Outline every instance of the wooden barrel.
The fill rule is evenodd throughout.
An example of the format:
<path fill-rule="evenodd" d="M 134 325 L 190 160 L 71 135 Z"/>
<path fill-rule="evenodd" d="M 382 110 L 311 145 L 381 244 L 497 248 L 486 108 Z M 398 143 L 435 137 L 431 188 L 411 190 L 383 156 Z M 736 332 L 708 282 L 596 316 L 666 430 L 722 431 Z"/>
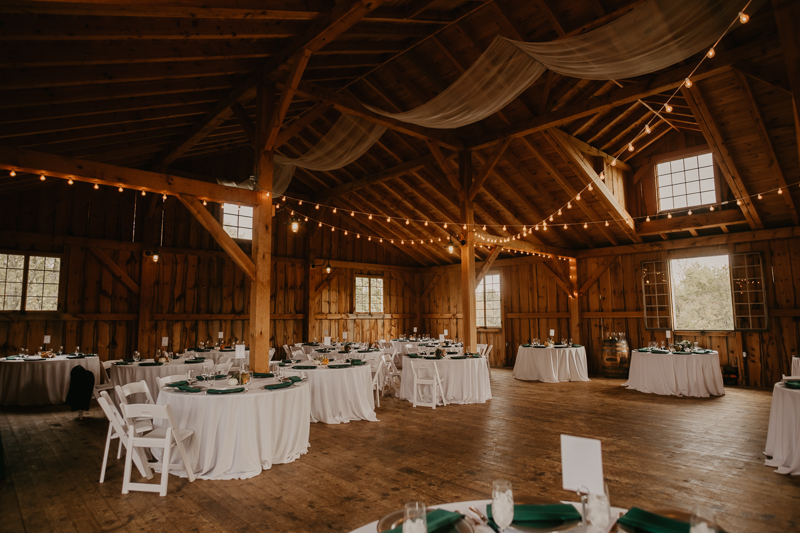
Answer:
<path fill-rule="evenodd" d="M 620 379 L 627 379 L 629 370 L 629 357 L 627 345 L 615 340 L 605 340 L 603 343 L 602 360 L 602 372 L 604 377 Z"/>

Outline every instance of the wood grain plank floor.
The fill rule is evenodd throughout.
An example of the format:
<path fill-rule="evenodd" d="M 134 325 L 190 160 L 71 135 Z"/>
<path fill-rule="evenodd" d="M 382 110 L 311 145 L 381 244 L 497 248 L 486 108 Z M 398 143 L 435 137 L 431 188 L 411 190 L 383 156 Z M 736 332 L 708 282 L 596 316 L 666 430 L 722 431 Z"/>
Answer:
<path fill-rule="evenodd" d="M 724 398 L 684 399 L 653 396 L 623 389 L 620 381 L 595 378 L 589 383 L 544 384 L 513 381 L 510 370 L 492 369 L 493 400 L 485 404 L 414 410 L 408 402 L 390 398 L 382 399 L 378 423 L 357 422 L 340 425 L 312 424 L 310 452 L 292 464 L 277 466 L 250 480 L 190 482 L 171 476 L 168 497 L 140 493 L 120 494 L 123 462 L 112 457 L 104 484 L 98 482 L 107 424 L 97 406 L 82 421 L 64 407 L 6 408 L 0 411 L 0 426 L 8 477 L 0 486 L 0 532 L 93 531 L 250 532 L 254 531 L 347 532 L 417 498 L 430 504 L 489 497 L 493 478 L 510 478 L 518 495 L 575 499 L 561 489 L 559 436 L 563 433 L 602 439 L 606 476 L 613 505 L 624 507 L 691 509 L 696 503 L 716 508 L 720 522 L 731 532 L 800 531 L 800 478 L 777 475 L 762 464 L 771 397 L 770 391 L 729 388 Z"/>

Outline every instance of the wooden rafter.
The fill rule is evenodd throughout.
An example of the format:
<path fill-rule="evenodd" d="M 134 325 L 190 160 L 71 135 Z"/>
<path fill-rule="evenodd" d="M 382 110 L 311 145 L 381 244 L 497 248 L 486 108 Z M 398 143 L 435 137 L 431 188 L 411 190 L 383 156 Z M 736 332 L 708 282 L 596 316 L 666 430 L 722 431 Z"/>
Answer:
<path fill-rule="evenodd" d="M 556 259 L 550 258 L 550 260 L 541 263 L 553 276 L 556 282 L 568 295 L 572 295 L 574 290 L 572 282 L 567 278 L 565 278 Z"/>
<path fill-rule="evenodd" d="M 289 107 L 291 105 L 295 92 L 311 56 L 311 51 L 307 49 L 303 49 L 293 57 L 291 67 L 289 73 L 277 102 L 266 133 L 265 144 L 261 149 L 268 150 L 272 150 L 276 144 L 277 138 Z"/>
<path fill-rule="evenodd" d="M 238 120 L 244 132 L 251 144 L 255 144 L 255 127 L 249 115 L 242 105 L 243 104 L 237 102 L 231 106 L 231 110 Z"/>
<path fill-rule="evenodd" d="M 401 176 L 412 172 L 418 170 L 426 165 L 435 161 L 433 154 L 423 156 L 376 173 L 373 175 L 357 179 L 317 193 L 315 197 L 318 202 L 324 202 L 339 195 L 349 192 L 357 190 Z"/>
<path fill-rule="evenodd" d="M 300 131 L 318 119 L 332 107 L 331 104 L 323 102 L 316 105 L 306 112 L 299 118 L 280 131 L 276 139 L 274 146 L 276 148 L 280 147 L 293 137 L 300 133 Z"/>
<path fill-rule="evenodd" d="M 800 15 L 800 5 L 792 0 L 772 0 L 773 11 L 776 21 L 781 42 L 782 55 L 786 64 L 790 87 L 792 96 L 796 143 L 799 157 L 800 155 L 800 38 L 795 25 Z"/>
<path fill-rule="evenodd" d="M 499 255 L 502 250 L 502 246 L 494 246 L 489 256 L 481 263 L 480 263 L 478 271 L 476 273 L 476 280 L 475 282 L 476 286 L 481 283 Z"/>
<path fill-rule="evenodd" d="M 109 256 L 101 249 L 93 247 L 89 247 L 88 249 L 111 273 L 113 275 L 135 295 L 139 295 L 140 291 L 139 285 Z"/>
<path fill-rule="evenodd" d="M 453 189 L 461 194 L 461 185 L 458 181 L 458 179 L 449 163 L 447 157 L 445 157 L 439 146 L 433 142 L 427 141 L 427 144 L 439 168 Z"/>
<path fill-rule="evenodd" d="M 490 235 L 480 230 L 477 230 L 473 232 L 475 245 L 483 245 L 490 248 L 498 245 L 504 249 L 536 254 L 547 254 L 555 256 L 570 257 L 574 255 L 574 251 L 562 248 L 532 243 L 519 239 L 509 239 L 506 243 L 505 241 L 498 243 L 498 238 L 494 235 Z"/>
<path fill-rule="evenodd" d="M 697 213 L 690 216 L 673 216 L 673 218 L 662 218 L 649 221 L 640 221 L 637 225 L 637 233 L 641 236 L 686 231 L 744 223 L 748 223 L 739 210 L 733 209 L 725 209 L 712 212 Z"/>
<path fill-rule="evenodd" d="M 578 290 L 578 295 L 583 295 L 591 286 L 609 267 L 616 260 L 616 256 L 609 256 L 602 259 L 597 267 L 591 275 L 587 279 L 582 286 Z"/>
<path fill-rule="evenodd" d="M 476 195 L 481 189 L 511 142 L 512 138 L 508 138 L 497 145 L 491 155 L 484 163 L 476 177 L 467 195 L 470 200 L 474 199 Z"/>
<path fill-rule="evenodd" d="M 313 294 L 313 298 L 317 298 L 321 294 L 324 289 L 328 287 L 335 277 L 339 275 L 340 271 L 340 267 L 334 267 L 331 271 L 316 288 Z"/>
<path fill-rule="evenodd" d="M 722 173 L 735 196 L 740 202 L 740 207 L 752 229 L 759 229 L 763 227 L 760 217 L 753 203 L 730 153 L 721 132 L 708 107 L 698 87 L 695 83 L 690 89 L 682 87 L 681 91 L 698 123 L 705 138 L 714 155 Z"/>
<path fill-rule="evenodd" d="M 424 289 L 420 298 L 424 301 L 435 287 L 444 275 L 446 270 L 440 268 L 436 273 L 432 279 L 428 282 Z"/>

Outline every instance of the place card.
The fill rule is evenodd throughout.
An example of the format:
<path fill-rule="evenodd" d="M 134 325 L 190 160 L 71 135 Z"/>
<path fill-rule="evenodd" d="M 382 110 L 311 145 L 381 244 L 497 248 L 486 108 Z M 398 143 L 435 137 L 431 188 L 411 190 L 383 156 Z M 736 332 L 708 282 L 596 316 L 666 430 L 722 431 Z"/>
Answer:
<path fill-rule="evenodd" d="M 242 344 L 238 344 L 240 345 L 235 345 L 235 359 L 244 359 L 245 357 L 245 346 Z"/>
<path fill-rule="evenodd" d="M 563 487 L 567 491 L 577 492 L 588 491 L 594 494 L 601 494 L 605 493 L 604 484 L 601 444 L 600 440 L 572 436 L 561 434 L 562 479 Z"/>
<path fill-rule="evenodd" d="M 666 331 L 666 338 L 669 339 L 671 338 L 671 333 L 670 331 Z"/>
<path fill-rule="evenodd" d="M 162 347 L 167 347 L 169 344 L 169 338 L 167 337 L 162 337 Z"/>
<path fill-rule="evenodd" d="M 550 337 L 554 337 L 555 335 L 555 331 L 554 329 L 550 329 Z"/>
<path fill-rule="evenodd" d="M 327 336 L 323 338 L 323 344 L 328 346 L 331 345 L 331 337 L 329 336 Z M 327 334 L 327 329 L 326 332 Z"/>
<path fill-rule="evenodd" d="M 414 333 L 418 332 L 417 331 L 417 327 L 414 327 L 413 330 Z"/>
<path fill-rule="evenodd" d="M 444 342 L 445 338 L 445 335 L 444 334 L 440 334 L 439 336 L 439 340 L 440 342 Z"/>
<path fill-rule="evenodd" d="M 343 338 L 345 341 L 348 337 L 348 333 L 347 332 L 343 332 Z"/>
<path fill-rule="evenodd" d="M 218 334 L 218 338 L 221 339 L 225 338 L 224 337 L 224 335 L 222 331 L 221 330 Z"/>
<path fill-rule="evenodd" d="M 444 335 L 446 336 L 448 335 L 448 331 L 446 328 L 444 331 Z"/>
<path fill-rule="evenodd" d="M 51 341 L 51 336 L 49 335 L 44 335 L 44 339 L 43 343 L 45 344 L 49 344 Z"/>

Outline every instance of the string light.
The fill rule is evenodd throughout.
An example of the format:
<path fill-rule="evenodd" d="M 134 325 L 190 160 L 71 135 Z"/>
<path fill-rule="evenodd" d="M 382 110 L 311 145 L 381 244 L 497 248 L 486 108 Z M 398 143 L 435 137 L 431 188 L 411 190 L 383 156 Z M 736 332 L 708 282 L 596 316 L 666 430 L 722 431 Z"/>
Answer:
<path fill-rule="evenodd" d="M 715 50 L 713 47 L 708 50 L 707 54 L 706 54 L 708 58 L 713 58 L 715 55 Z"/>
<path fill-rule="evenodd" d="M 302 205 L 303 204 L 303 200 L 299 200 L 299 201 L 298 205 Z"/>
<path fill-rule="evenodd" d="M 576 201 L 580 201 L 581 199 L 581 195 L 579 192 L 576 197 L 575 196 Z"/>
<path fill-rule="evenodd" d="M 486 225 L 484 224 L 482 228 L 484 232 L 485 231 L 487 230 L 487 229 Z"/>
<path fill-rule="evenodd" d="M 588 223 L 584 223 L 583 227 L 584 229 L 588 229 Z"/>
<path fill-rule="evenodd" d="M 617 163 L 617 159 L 615 157 L 612 161 L 611 166 L 615 167 Z"/>
<path fill-rule="evenodd" d="M 555 219 L 554 218 L 552 214 L 549 218 L 549 219 L 551 222 Z"/>
<path fill-rule="evenodd" d="M 631 142 L 630 144 L 629 142 L 628 147 L 628 151 L 632 152 L 634 151 L 634 147 Z"/>
<path fill-rule="evenodd" d="M 286 200 L 286 196 L 283 196 L 282 199 L 283 202 L 287 201 Z"/>
<path fill-rule="evenodd" d="M 505 225 L 503 227 L 503 231 L 507 231 L 507 229 Z"/>
<path fill-rule="evenodd" d="M 782 195 L 783 193 L 782 189 L 780 187 L 777 191 L 777 194 Z"/>
<path fill-rule="evenodd" d="M 97 190 L 99 189 L 99 186 L 96 182 L 94 185 L 94 189 Z"/>
<path fill-rule="evenodd" d="M 391 223 L 391 218 L 389 217 L 387 217 L 387 223 Z"/>
<path fill-rule="evenodd" d="M 645 126 L 645 130 L 646 134 L 650 134 L 652 130 L 651 129 L 649 125 L 650 124 L 646 124 Z"/>
<path fill-rule="evenodd" d="M 318 203 L 315 207 L 316 210 L 319 210 L 320 206 Z"/>
<path fill-rule="evenodd" d="M 202 202 L 205 207 L 207 205 L 207 201 L 206 200 L 202 200 L 204 201 Z"/>
<path fill-rule="evenodd" d="M 424 226 L 428 226 L 428 221 L 425 221 Z"/>
<path fill-rule="evenodd" d="M 649 214 L 646 218 L 646 222 L 650 222 L 650 219 Z"/>
<path fill-rule="evenodd" d="M 741 205 L 741 200 L 739 199 L 738 198 L 736 202 L 738 207 L 739 206 Z"/>
<path fill-rule="evenodd" d="M 558 213 L 556 213 L 560 216 L 562 215 L 562 211 L 559 207 Z M 505 231 L 505 226 L 504 229 Z"/>
<path fill-rule="evenodd" d="M 121 186 L 118 188 L 118 192 L 121 192 L 119 193 L 123 192 L 123 188 Z"/>
<path fill-rule="evenodd" d="M 355 216 L 355 212 L 353 210 L 351 213 L 351 217 L 354 217 Z"/>
<path fill-rule="evenodd" d="M 710 205 L 710 211 L 712 211 L 712 213 L 715 209 L 716 208 L 712 205 L 711 207 Z"/>
<path fill-rule="evenodd" d="M 142 196 L 145 196 L 146 195 L 146 191 L 144 190 L 142 190 L 141 193 Z M 72 183 L 71 179 L 68 183 L 71 185 Z"/>
<path fill-rule="evenodd" d="M 742 12 L 740 12 L 739 15 L 739 19 L 742 24 L 746 24 L 749 21 L 750 17 L 746 13 Z"/>
<path fill-rule="evenodd" d="M 672 213 L 669 213 L 667 217 L 667 218 L 671 219 L 672 217 Z"/>
<path fill-rule="evenodd" d="M 567 224 L 564 224 L 563 229 L 565 230 L 569 229 L 567 227 Z"/>
<path fill-rule="evenodd" d="M 372 220 L 373 217 L 371 213 L 368 218 L 370 220 Z"/>
<path fill-rule="evenodd" d="M 568 202 L 567 207 L 568 209 L 572 209 L 572 205 L 571 202 Z"/>
<path fill-rule="evenodd" d="M 687 77 L 685 80 L 685 86 L 688 88 L 692 87 L 693 84 L 691 80 Z"/>
<path fill-rule="evenodd" d="M 593 187 L 591 183 L 588 184 L 588 189 L 589 191 L 593 191 Z"/>
<path fill-rule="evenodd" d="M 444 223 L 443 228 L 446 229 L 447 229 L 448 225 L 447 223 Z"/>
<path fill-rule="evenodd" d="M 318 225 L 318 227 L 322 227 L 323 223 L 322 225 L 322 222 L 319 222 Z"/>
<path fill-rule="evenodd" d="M 670 105 L 666 103 L 664 108 L 667 113 L 671 113 L 673 111 L 673 107 Z"/>
<path fill-rule="evenodd" d="M 410 224 L 410 220 L 408 219 L 406 219 L 406 225 L 409 225 Z"/>
<path fill-rule="evenodd" d="M 41 174 L 39 178 L 40 180 L 41 181 L 45 181 L 46 179 L 45 175 L 43 173 L 42 176 Z"/>
<path fill-rule="evenodd" d="M 606 219 L 605 224 L 606 227 L 610 226 L 609 225 L 609 223 Z"/>
<path fill-rule="evenodd" d="M 335 215 L 337 212 L 337 208 L 334 207 L 333 211 L 332 211 Z"/>
<path fill-rule="evenodd" d="M 762 194 L 759 193 L 757 197 L 759 200 L 763 199 L 763 198 Z"/>
<path fill-rule="evenodd" d="M 13 170 L 11 170 L 9 174 L 11 178 L 16 176 L 16 172 Z"/>
<path fill-rule="evenodd" d="M 601 171 L 599 176 L 601 181 L 605 181 L 605 175 L 604 171 Z"/>
<path fill-rule="evenodd" d="M 688 212 L 688 215 L 692 215 L 692 211 L 691 208 Z"/>
<path fill-rule="evenodd" d="M 162 201 L 166 201 L 167 200 L 167 196 L 168 195 L 164 194 L 162 196 Z"/>

